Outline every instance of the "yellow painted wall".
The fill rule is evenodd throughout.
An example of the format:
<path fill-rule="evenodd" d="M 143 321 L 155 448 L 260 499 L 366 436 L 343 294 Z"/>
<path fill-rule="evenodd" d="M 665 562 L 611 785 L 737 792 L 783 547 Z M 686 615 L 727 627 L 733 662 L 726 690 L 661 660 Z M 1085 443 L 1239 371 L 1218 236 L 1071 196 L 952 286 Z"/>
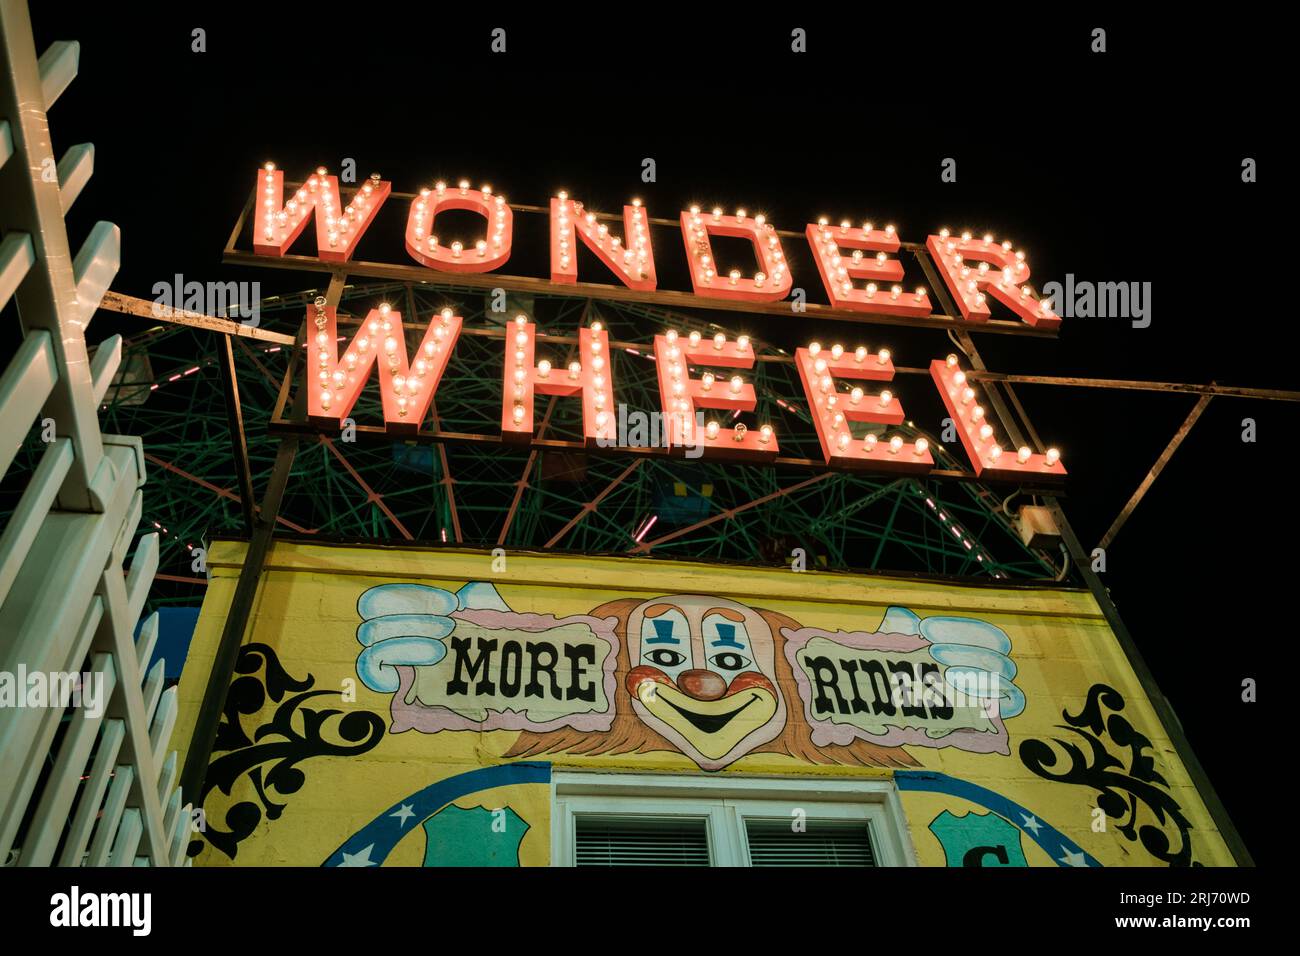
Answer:
<path fill-rule="evenodd" d="M 544 766 L 724 775 L 872 777 L 898 785 L 916 860 L 923 865 L 946 865 L 992 832 L 1031 865 L 1232 865 L 1231 857 L 1092 596 L 1075 590 L 971 587 L 903 579 L 637 559 L 508 554 L 503 561 L 483 552 L 339 547 L 278 542 L 269 556 L 210 772 L 203 831 L 192 842 L 196 865 L 419 865 L 425 862 L 543 865 L 549 860 L 551 794 Z M 869 711 L 859 727 L 806 716 L 817 684 L 799 662 L 828 649 L 853 660 L 932 661 L 947 678 L 946 661 L 986 660 L 1013 673 L 990 715 L 968 710 L 965 731 L 900 717 L 884 728 Z M 609 649 L 609 677 L 602 660 L 580 661 L 579 686 L 597 686 L 596 701 L 532 699 L 527 715 L 475 710 L 475 693 L 441 699 L 457 658 L 452 642 L 488 637 L 506 640 Z M 181 710 L 172 743 L 184 757 L 246 546 L 221 541 L 211 549 L 212 579 L 179 688 Z M 541 766 L 538 782 L 510 782 L 501 769 L 450 800 L 447 780 L 465 772 L 522 763 Z M 1128 726 L 1149 740 L 1138 762 L 1121 734 Z M 394 619 L 392 613 L 439 604 L 446 613 Z M 1119 761 L 1101 779 L 1093 744 Z M 1004 656 L 985 645 L 1001 631 L 1011 646 Z M 1082 761 L 1064 781 L 1074 762 L 1056 739 L 1077 747 Z M 725 728 L 705 733 L 677 705 L 709 727 L 726 718 Z M 556 678 L 572 678 L 572 661 L 561 656 Z M 1098 721 L 1091 729 L 1081 716 L 1091 701 Z M 845 695 L 851 674 L 830 670 Z M 394 584 L 419 585 L 415 590 L 370 590 Z M 401 673 L 406 692 L 385 689 Z M 500 601 L 500 611 L 465 606 Z M 492 585 L 461 593 L 470 581 Z M 485 716 L 504 729 L 482 729 Z"/>

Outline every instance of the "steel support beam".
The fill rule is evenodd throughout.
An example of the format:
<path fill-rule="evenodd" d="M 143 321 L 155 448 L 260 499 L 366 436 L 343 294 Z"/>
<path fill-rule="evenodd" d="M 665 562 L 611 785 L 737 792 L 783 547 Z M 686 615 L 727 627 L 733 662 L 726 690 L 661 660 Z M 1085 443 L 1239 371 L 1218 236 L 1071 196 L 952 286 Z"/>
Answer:
<path fill-rule="evenodd" d="M 231 336 L 222 334 L 220 345 L 220 367 L 232 448 L 245 532 L 249 536 L 253 535 L 254 513 L 254 498 L 244 424 L 243 412 L 240 400 Z"/>
<path fill-rule="evenodd" d="M 1186 437 L 1209 403 L 1211 396 L 1205 395 L 1200 398 L 1133 494 L 1118 514 L 1097 547 L 1104 549 L 1111 543 Z"/>
<path fill-rule="evenodd" d="M 239 576 L 200 706 L 181 778 L 182 797 L 199 808 L 203 790 L 203 784 L 230 683 L 247 629 L 266 557 L 271 547 L 275 522 L 297 449 L 298 440 L 292 436 L 281 441 L 268 487 L 254 525 L 254 530 Z"/>
<path fill-rule="evenodd" d="M 171 324 L 188 326 L 240 337 L 270 342 L 282 345 L 294 345 L 293 336 L 264 330 L 255 326 L 184 310 L 159 307 L 158 303 L 110 291 L 104 294 L 100 307 L 111 311 Z"/>

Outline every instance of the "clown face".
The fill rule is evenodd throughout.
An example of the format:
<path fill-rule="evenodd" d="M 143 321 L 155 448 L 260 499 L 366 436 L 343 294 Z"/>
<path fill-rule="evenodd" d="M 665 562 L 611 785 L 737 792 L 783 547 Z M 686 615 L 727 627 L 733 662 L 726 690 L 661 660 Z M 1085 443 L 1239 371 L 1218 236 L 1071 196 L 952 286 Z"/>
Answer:
<path fill-rule="evenodd" d="M 677 595 L 653 599 L 634 608 L 627 622 L 627 638 L 631 668 L 625 681 L 637 716 L 707 770 L 718 770 L 778 735 L 785 723 L 786 709 L 775 678 L 775 647 L 771 628 L 760 613 L 740 603 L 716 597 L 696 595 Z"/>

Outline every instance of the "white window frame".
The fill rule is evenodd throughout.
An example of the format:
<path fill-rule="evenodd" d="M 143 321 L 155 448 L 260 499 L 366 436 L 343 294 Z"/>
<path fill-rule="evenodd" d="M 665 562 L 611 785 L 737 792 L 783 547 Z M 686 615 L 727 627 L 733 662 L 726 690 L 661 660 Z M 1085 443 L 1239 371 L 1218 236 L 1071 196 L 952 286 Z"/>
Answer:
<path fill-rule="evenodd" d="M 898 791 L 891 780 L 864 778 L 825 779 L 747 776 L 715 776 L 563 771 L 552 774 L 551 866 L 575 866 L 577 815 L 691 817 L 707 819 L 711 866 L 750 866 L 744 819 L 751 818 L 790 820 L 793 807 L 803 807 L 810 821 L 857 819 L 868 823 L 878 866 L 917 866 Z"/>

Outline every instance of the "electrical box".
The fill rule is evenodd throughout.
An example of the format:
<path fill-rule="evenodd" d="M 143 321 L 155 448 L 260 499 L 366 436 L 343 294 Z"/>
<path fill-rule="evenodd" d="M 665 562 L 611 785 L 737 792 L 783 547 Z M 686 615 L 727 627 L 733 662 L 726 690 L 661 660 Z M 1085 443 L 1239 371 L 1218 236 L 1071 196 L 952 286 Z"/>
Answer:
<path fill-rule="evenodd" d="M 1055 551 L 1063 540 L 1050 509 L 1042 506 L 1026 505 L 1019 510 L 1018 521 L 1021 538 L 1027 547 Z"/>

